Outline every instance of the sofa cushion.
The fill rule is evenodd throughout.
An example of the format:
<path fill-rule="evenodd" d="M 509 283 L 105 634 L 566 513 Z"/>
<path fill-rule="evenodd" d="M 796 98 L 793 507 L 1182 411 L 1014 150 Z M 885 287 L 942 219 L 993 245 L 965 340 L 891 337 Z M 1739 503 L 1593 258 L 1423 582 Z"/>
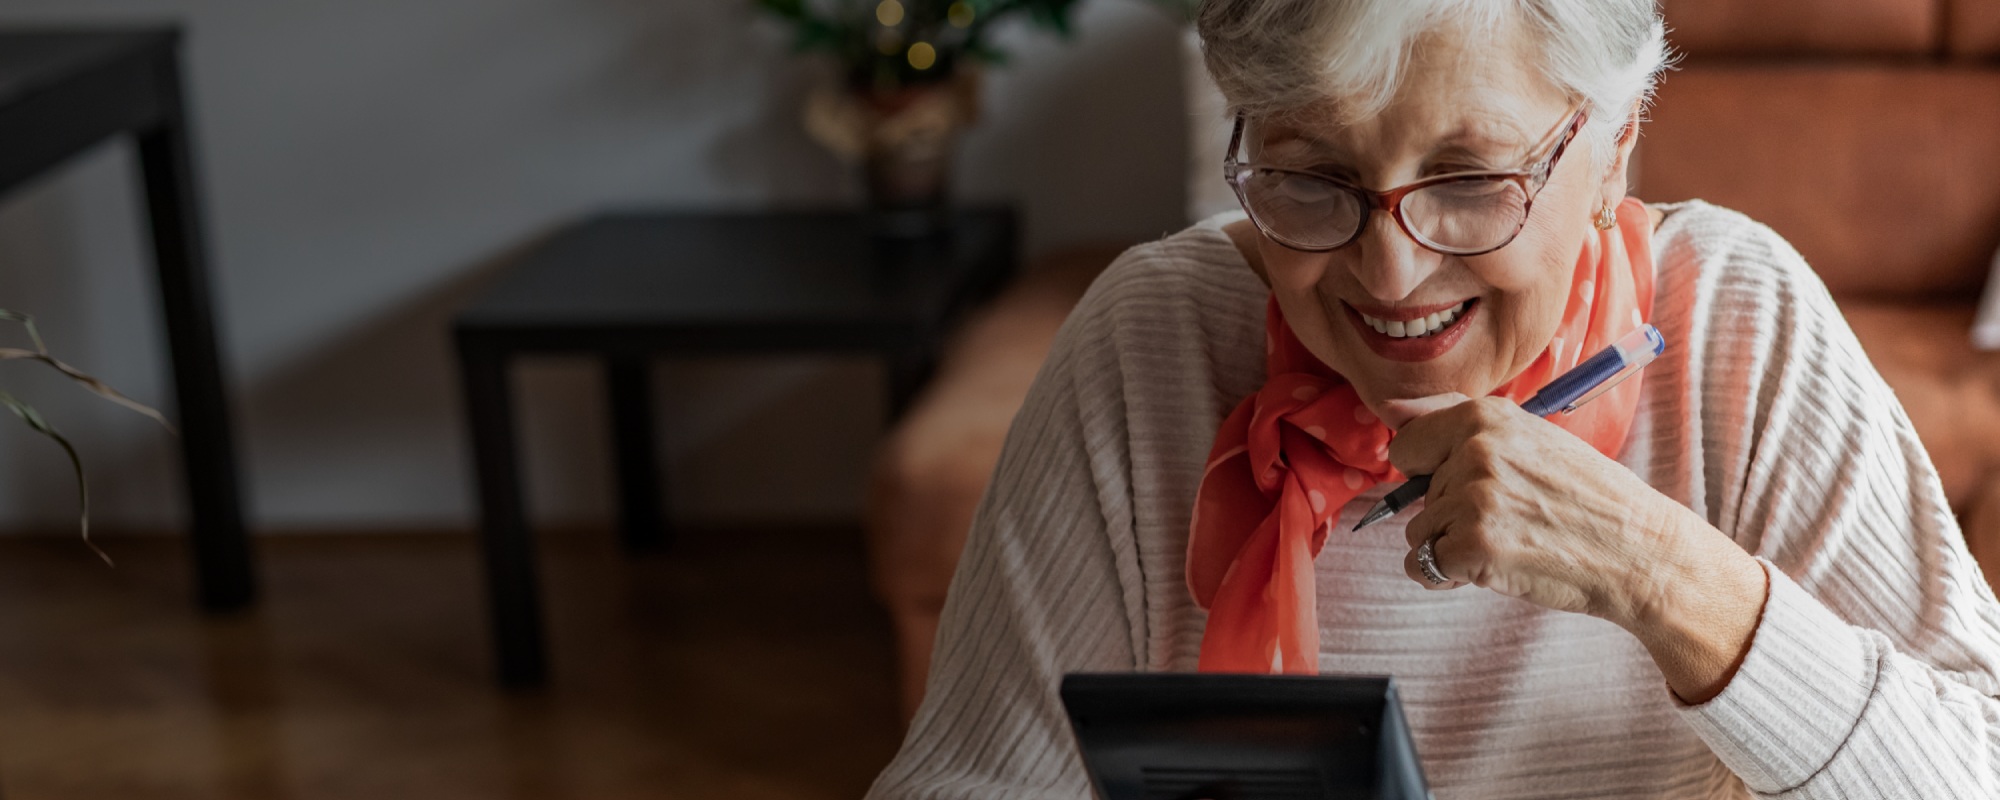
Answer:
<path fill-rule="evenodd" d="M 1119 254 L 1117 248 L 1084 248 L 1037 259 L 1011 287 L 969 319 L 948 345 L 936 374 L 890 433 L 881 450 L 869 482 L 865 520 L 872 588 L 889 612 L 897 641 L 902 707 L 905 721 L 914 714 L 922 694 L 939 615 L 976 509 L 999 458 L 1005 436 L 1052 345 L 1056 333 L 1092 281 Z"/>
<path fill-rule="evenodd" d="M 1928 55 L 1938 51 L 1940 0 L 1681 0 L 1664 0 L 1663 9 L 1674 47 L 1692 56 L 1749 55 L 1761 56 L 1880 54 Z"/>
<path fill-rule="evenodd" d="M 1916 66 L 1821 66 L 1692 65 L 1667 77 L 1636 157 L 1637 194 L 1650 202 L 1700 198 L 1741 211 L 1771 226 L 1794 244 L 1838 295 L 1972 296 L 1982 288 L 1991 255 L 2000 243 L 2000 79 L 2000 71 Z"/>
<path fill-rule="evenodd" d="M 1966 333 L 1976 312 L 1973 302 L 1903 303 L 1847 298 L 1840 303 L 1870 359 L 1895 391 L 1938 471 L 1947 499 L 1959 517 L 1967 548 L 1990 581 L 2000 576 L 2000 353 L 1974 350 Z"/>
<path fill-rule="evenodd" d="M 1952 56 L 1967 59 L 1992 59 L 2000 56 L 2000 0 L 1956 0 L 1946 4 L 1948 19 L 1946 34 L 1946 49 Z"/>
<path fill-rule="evenodd" d="M 877 591 L 885 596 L 924 597 L 940 605 L 974 508 L 990 477 L 1008 429 L 1060 327 L 1097 272 L 1115 258 L 1115 252 L 1083 252 L 1044 259 L 986 307 L 975 313 L 947 346 L 937 372 L 892 431 L 877 460 L 868 511 Z"/>
<path fill-rule="evenodd" d="M 1975 302 L 1905 302 L 1841 297 L 1840 306 L 1874 365 L 1896 392 L 1938 470 L 1952 507 L 1964 511 L 1976 501 L 1991 471 L 2000 466 L 2000 354 L 1975 350 L 1968 335 L 1976 309 Z"/>

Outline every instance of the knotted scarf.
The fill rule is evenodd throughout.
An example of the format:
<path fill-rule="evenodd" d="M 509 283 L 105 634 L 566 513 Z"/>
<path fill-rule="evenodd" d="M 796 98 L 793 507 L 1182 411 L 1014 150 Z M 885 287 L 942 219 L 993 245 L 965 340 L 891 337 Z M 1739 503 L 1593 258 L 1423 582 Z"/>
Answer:
<path fill-rule="evenodd" d="M 1402 479 L 1386 459 L 1393 432 L 1364 406 L 1352 385 L 1312 354 L 1289 329 L 1274 297 L 1267 305 L 1267 378 L 1263 386 L 1234 409 L 1218 430 L 1195 501 L 1186 566 L 1186 580 L 1196 602 L 1210 611 L 1197 665 L 1202 672 L 1317 673 L 1319 648 L 1314 559 L 1326 542 L 1342 506 L 1377 483 Z M 1545 384 L 1643 323 L 1652 306 L 1651 220 L 1643 204 L 1629 197 L 1617 207 L 1617 224 L 1609 231 L 1592 231 L 1576 261 L 1561 322 L 1546 349 L 1525 370 L 1493 392 L 1520 403 Z M 1611 458 L 1618 455 L 1637 407 L 1641 382 L 1627 381 L 1572 413 L 1551 419 Z"/>

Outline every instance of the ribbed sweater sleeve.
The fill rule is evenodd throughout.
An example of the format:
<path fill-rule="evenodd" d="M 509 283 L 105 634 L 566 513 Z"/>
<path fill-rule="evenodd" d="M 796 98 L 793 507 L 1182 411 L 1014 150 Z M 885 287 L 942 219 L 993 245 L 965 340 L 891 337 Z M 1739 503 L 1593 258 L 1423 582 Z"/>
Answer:
<path fill-rule="evenodd" d="M 1692 356 L 1705 379 L 1696 383 L 1708 476 L 1742 476 L 1712 483 L 1711 521 L 1763 560 L 1771 579 L 1766 607 L 1741 667 L 1722 693 L 1703 705 L 1683 709 L 1683 717 L 1729 768 L 1760 796 L 1791 798 L 2000 798 L 2000 607 L 1966 548 L 1932 466 L 1900 404 L 1872 366 L 1820 281 L 1791 247 L 1762 226 L 1728 214 L 1704 216 L 1714 229 L 1689 231 L 1714 266 L 1702 270 L 1695 305 L 1713 322 Z"/>

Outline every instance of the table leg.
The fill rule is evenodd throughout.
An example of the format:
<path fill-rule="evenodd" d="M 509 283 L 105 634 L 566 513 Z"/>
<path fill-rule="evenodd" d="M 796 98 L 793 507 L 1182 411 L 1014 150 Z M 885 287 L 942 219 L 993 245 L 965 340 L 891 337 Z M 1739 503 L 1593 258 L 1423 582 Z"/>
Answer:
<path fill-rule="evenodd" d="M 664 500 L 651 402 L 649 360 L 643 357 L 613 356 L 606 364 L 607 388 L 610 409 L 612 445 L 616 455 L 620 533 L 627 552 L 643 552 L 661 549 L 670 543 Z"/>
<path fill-rule="evenodd" d="M 255 600 L 256 586 L 239 491 L 235 453 L 217 341 L 191 152 L 176 60 L 167 59 L 161 77 L 166 106 L 162 125 L 139 133 L 138 149 L 173 370 L 182 452 L 200 606 L 213 612 L 243 608 Z"/>
<path fill-rule="evenodd" d="M 510 688 L 538 687 L 546 682 L 547 672 L 543 628 L 536 576 L 534 543 L 525 519 L 515 447 L 514 424 L 505 355 L 493 349 L 469 342 L 461 335 L 458 342 L 462 389 L 472 439 L 480 514 L 480 540 L 486 574 L 492 627 L 501 683 Z"/>

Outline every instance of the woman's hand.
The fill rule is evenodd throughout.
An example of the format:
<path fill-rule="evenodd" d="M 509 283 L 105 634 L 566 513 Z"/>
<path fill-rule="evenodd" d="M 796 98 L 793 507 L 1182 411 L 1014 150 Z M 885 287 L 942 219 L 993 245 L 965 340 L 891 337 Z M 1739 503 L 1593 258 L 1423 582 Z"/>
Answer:
<path fill-rule="evenodd" d="M 1756 628 L 1766 589 L 1763 567 L 1719 531 L 1583 441 L 1501 397 L 1472 400 L 1455 394 L 1388 403 L 1383 418 L 1400 429 L 1390 448 L 1390 460 L 1404 475 L 1432 474 L 1424 508 L 1407 524 L 1409 577 L 1428 588 L 1453 589 L 1469 583 L 1552 609 L 1593 615 L 1621 625 L 1647 645 L 1678 695 L 1691 702 L 1706 700 L 1726 684 Z M 1431 584 L 1418 563 L 1416 549 L 1432 539 L 1435 564 L 1448 582 Z"/>

